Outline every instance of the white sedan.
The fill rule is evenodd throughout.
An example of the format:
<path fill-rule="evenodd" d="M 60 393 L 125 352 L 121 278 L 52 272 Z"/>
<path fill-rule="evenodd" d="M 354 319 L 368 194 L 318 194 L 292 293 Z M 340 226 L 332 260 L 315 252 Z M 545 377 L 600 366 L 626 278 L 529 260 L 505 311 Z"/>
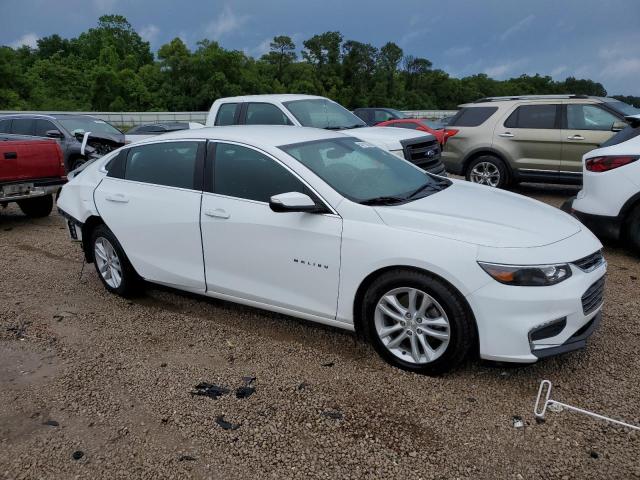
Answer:
<path fill-rule="evenodd" d="M 581 223 L 558 209 L 512 193 L 430 175 L 410 163 L 357 138 L 326 130 L 283 126 L 234 126 L 175 132 L 127 146 L 94 162 L 64 185 L 57 205 L 68 221 L 71 238 L 82 241 L 87 261 L 93 262 L 107 290 L 124 296 L 133 292 L 142 279 L 188 291 L 279 312 L 357 332 L 366 337 L 385 360 L 400 368 L 433 375 L 446 371 L 477 350 L 483 359 L 526 363 L 582 347 L 598 323 L 602 306 L 606 264 L 600 252 L 601 244 Z"/>

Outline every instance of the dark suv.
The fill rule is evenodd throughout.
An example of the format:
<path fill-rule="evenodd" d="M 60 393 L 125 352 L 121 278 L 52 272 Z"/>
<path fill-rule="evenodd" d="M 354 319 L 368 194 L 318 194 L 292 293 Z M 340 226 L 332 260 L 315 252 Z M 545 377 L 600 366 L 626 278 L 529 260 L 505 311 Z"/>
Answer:
<path fill-rule="evenodd" d="M 9 134 L 40 138 L 56 139 L 62 149 L 66 171 L 74 170 L 93 157 L 101 156 L 125 144 L 124 134 L 112 125 L 95 117 L 86 115 L 56 114 L 47 115 L 37 114 L 16 114 L 0 116 L 0 134 Z M 82 146 L 86 132 L 90 132 L 84 148 Z"/>
<path fill-rule="evenodd" d="M 410 118 L 407 115 L 400 111 L 389 108 L 357 108 L 352 112 L 370 126 L 374 126 L 385 121 Z"/>

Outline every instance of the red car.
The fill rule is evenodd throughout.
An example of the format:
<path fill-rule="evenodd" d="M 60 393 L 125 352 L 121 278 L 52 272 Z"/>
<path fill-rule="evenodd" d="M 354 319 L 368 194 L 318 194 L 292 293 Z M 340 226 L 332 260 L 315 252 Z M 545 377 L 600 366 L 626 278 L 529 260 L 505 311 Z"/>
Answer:
<path fill-rule="evenodd" d="M 5 206 L 11 202 L 16 202 L 25 215 L 32 217 L 43 217 L 49 215 L 53 206 L 53 196 L 67 180 L 62 150 L 55 140 L 33 140 L 28 137 L 8 136 L 0 136 L 0 206 Z"/>
<path fill-rule="evenodd" d="M 447 139 L 457 133 L 457 130 L 450 129 L 446 129 L 441 125 L 436 122 L 432 122 L 425 119 L 419 119 L 406 118 L 402 119 L 397 119 L 385 121 L 377 124 L 374 126 L 380 126 L 404 128 L 418 130 L 431 134 L 436 137 L 441 147 L 443 147 Z"/>

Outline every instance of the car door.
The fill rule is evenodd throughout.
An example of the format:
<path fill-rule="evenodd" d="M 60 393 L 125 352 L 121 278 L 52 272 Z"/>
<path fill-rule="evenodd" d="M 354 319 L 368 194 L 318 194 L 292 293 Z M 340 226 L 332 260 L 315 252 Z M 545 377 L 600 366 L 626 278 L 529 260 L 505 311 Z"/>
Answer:
<path fill-rule="evenodd" d="M 513 168 L 524 173 L 537 174 L 554 173 L 558 171 L 560 166 L 562 145 L 560 126 L 560 103 L 547 103 L 543 104 L 530 104 L 518 105 L 508 116 L 503 124 L 498 123 L 494 133 L 494 144 L 498 145 L 500 149 L 507 152 L 507 156 L 511 159 Z"/>
<path fill-rule="evenodd" d="M 272 211 L 268 203 L 271 196 L 294 191 L 315 195 L 290 169 L 275 159 L 253 148 L 233 143 L 209 143 L 201 219 L 202 235 L 207 291 L 212 296 L 244 300 L 253 303 L 301 313 L 311 317 L 334 318 L 336 313 L 339 277 L 342 220 L 337 214 L 321 214 L 294 212 L 278 213 Z"/>
<path fill-rule="evenodd" d="M 564 107 L 565 111 L 562 134 L 563 143 L 561 171 L 582 173 L 582 155 L 596 148 L 614 135 L 612 128 L 614 123 L 622 120 L 596 104 L 566 103 Z"/>
<path fill-rule="evenodd" d="M 147 280 L 192 291 L 205 292 L 205 287 L 200 230 L 200 215 L 202 170 L 204 165 L 205 141 L 182 140 L 178 141 L 164 141 L 136 146 L 126 149 L 110 163 L 107 175 L 95 190 L 94 196 L 97 209 L 101 217 L 117 238 L 138 274 Z"/>

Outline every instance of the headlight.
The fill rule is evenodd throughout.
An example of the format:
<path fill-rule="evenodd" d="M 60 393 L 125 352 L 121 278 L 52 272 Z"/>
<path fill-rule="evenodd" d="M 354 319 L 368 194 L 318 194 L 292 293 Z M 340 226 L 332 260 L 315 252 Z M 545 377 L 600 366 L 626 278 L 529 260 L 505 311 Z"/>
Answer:
<path fill-rule="evenodd" d="M 482 262 L 478 262 L 482 269 L 498 282 L 508 285 L 521 286 L 545 286 L 557 284 L 569 278 L 573 274 L 568 264 L 537 265 L 527 266 L 522 266 L 506 265 Z"/>

